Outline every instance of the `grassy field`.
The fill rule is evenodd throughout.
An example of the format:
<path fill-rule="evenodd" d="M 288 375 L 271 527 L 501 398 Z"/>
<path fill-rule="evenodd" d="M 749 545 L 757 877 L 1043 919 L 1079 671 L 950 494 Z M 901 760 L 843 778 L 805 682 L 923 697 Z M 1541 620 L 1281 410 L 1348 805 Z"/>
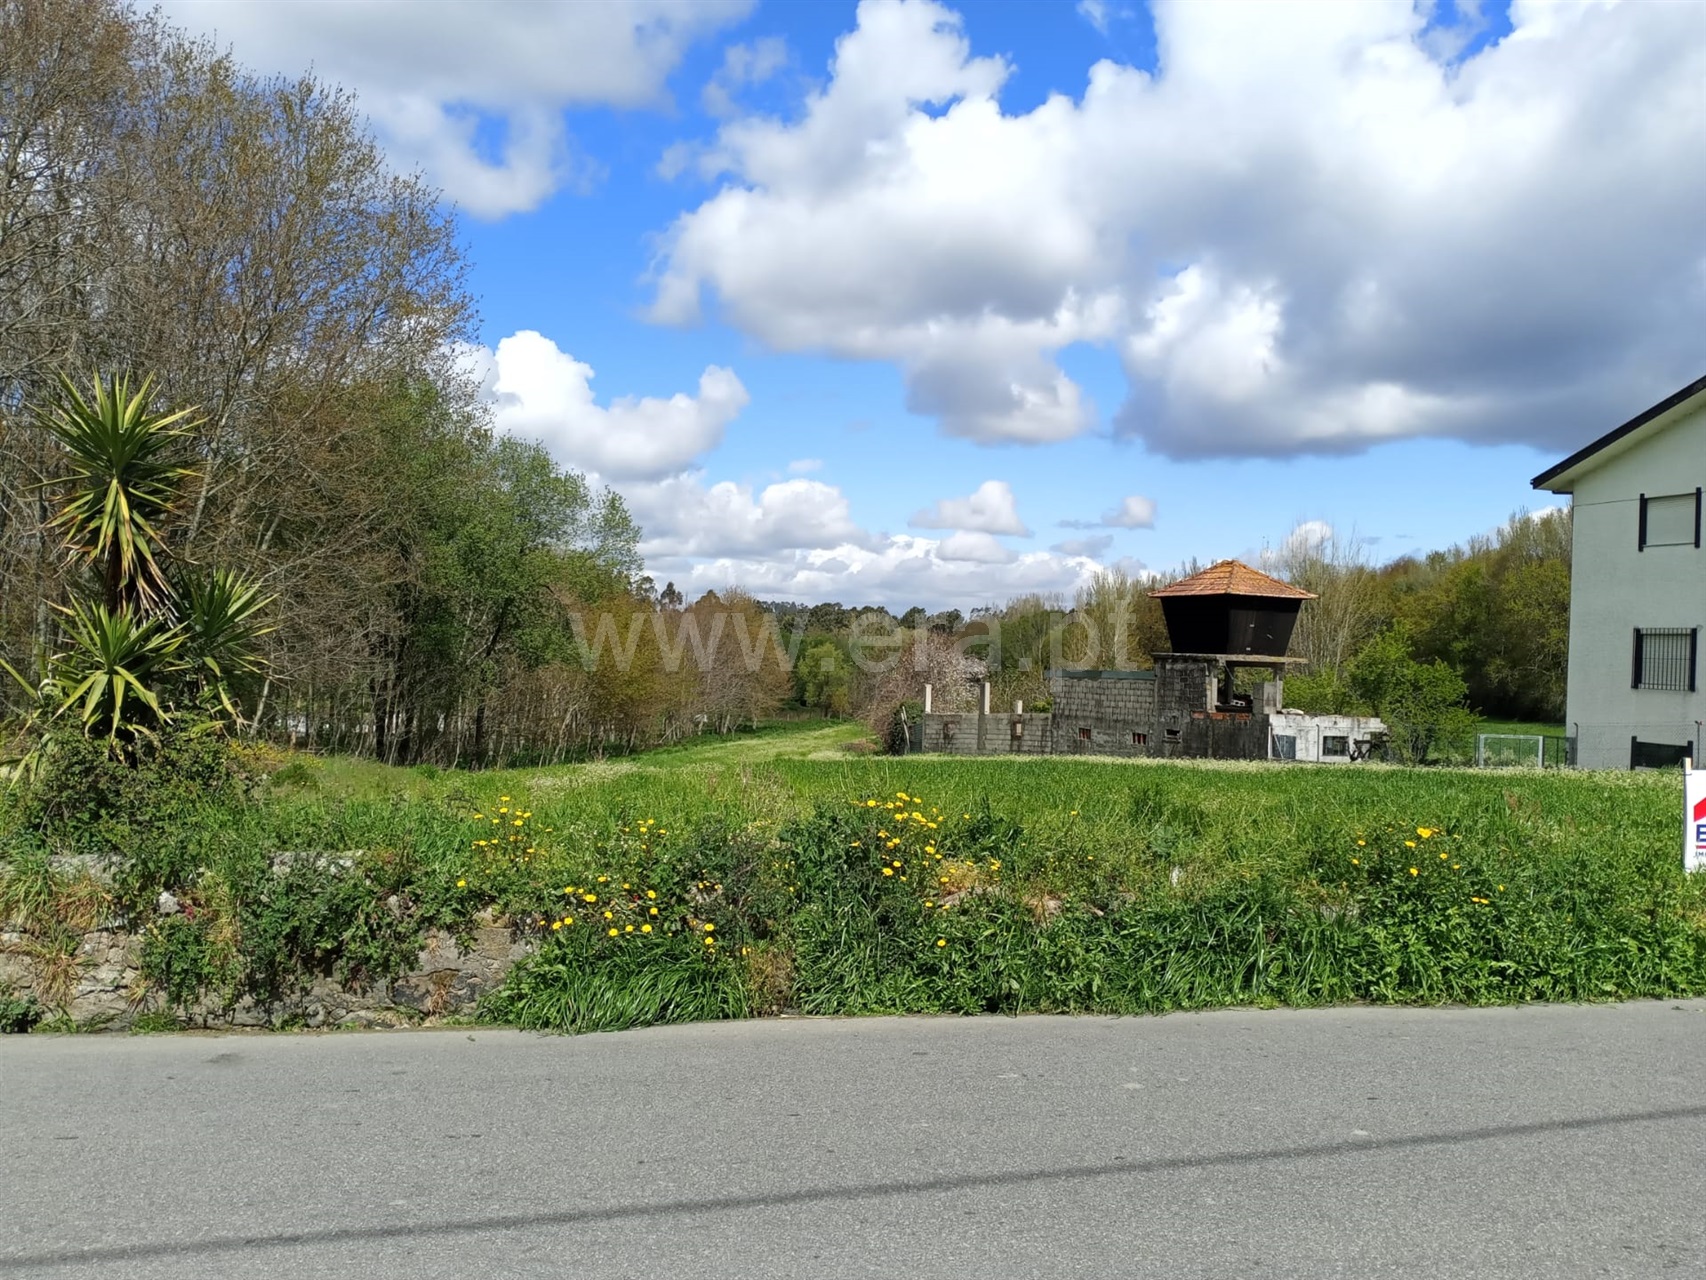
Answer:
<path fill-rule="evenodd" d="M 382 977 L 412 956 L 421 929 L 499 920 L 536 934 L 543 944 L 485 1010 L 494 1021 L 572 1031 L 771 1012 L 1150 1011 L 1225 1005 L 1585 999 L 1706 993 L 1706 877 L 1683 877 L 1678 844 L 1680 785 L 1676 776 L 1098 760 L 894 758 L 857 754 L 858 728 L 810 723 L 603 763 L 470 774 L 294 757 L 248 803 L 183 807 L 102 827 L 104 841 L 125 848 L 120 893 L 144 904 L 164 886 L 201 910 L 172 920 L 153 945 L 153 977 L 181 1004 L 209 991 L 277 993 L 306 971 Z M 348 857 L 347 871 L 303 857 L 278 881 L 279 850 Z M 14 869 L 39 838 L 14 831 Z"/>

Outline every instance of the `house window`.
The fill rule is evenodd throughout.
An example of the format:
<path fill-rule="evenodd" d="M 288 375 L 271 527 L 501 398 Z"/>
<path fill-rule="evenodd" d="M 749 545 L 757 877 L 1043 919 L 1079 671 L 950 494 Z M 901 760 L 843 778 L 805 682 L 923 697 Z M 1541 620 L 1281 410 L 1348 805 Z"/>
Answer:
<path fill-rule="evenodd" d="M 1016 740 L 1022 738 L 1023 734 L 1023 721 L 1015 719 L 1011 724 L 1011 737 Z"/>
<path fill-rule="evenodd" d="M 1284 760 L 1296 760 L 1296 735 L 1282 734 L 1275 734 L 1272 738 L 1272 758 Z"/>
<path fill-rule="evenodd" d="M 1167 728 L 1164 732 L 1165 739 L 1168 741 L 1179 741 L 1181 736 L 1181 731 L 1177 728 Z"/>
<path fill-rule="evenodd" d="M 1698 628 L 1636 628 L 1633 633 L 1632 688 L 1669 691 L 1695 691 L 1698 641 Z"/>
<path fill-rule="evenodd" d="M 1349 754 L 1349 741 L 1348 736 L 1342 736 L 1324 735 L 1321 740 L 1321 753 L 1323 757 L 1346 758 Z"/>
<path fill-rule="evenodd" d="M 1146 732 L 1133 731 L 1131 734 L 1131 744 L 1135 746 L 1142 746 L 1147 745 L 1148 740 L 1148 736 Z"/>
<path fill-rule="evenodd" d="M 1088 742 L 1092 740 L 1092 730 L 1088 727 L 1080 727 L 1078 730 L 1078 736 L 1080 741 Z"/>
<path fill-rule="evenodd" d="M 1639 501 L 1638 534 L 1638 549 L 1644 550 L 1650 547 L 1677 546 L 1701 547 L 1702 492 L 1698 488 L 1691 493 L 1659 496 L 1641 495 Z"/>

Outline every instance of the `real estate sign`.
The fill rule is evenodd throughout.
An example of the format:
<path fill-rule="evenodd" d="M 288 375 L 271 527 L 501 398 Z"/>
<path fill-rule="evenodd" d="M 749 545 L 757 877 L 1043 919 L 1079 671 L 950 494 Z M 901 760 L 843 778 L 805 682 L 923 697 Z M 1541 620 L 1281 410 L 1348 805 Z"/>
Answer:
<path fill-rule="evenodd" d="M 1684 856 L 1685 872 L 1706 871 L 1706 769 L 1694 769 L 1691 761 L 1684 761 L 1684 819 L 1685 823 Z"/>

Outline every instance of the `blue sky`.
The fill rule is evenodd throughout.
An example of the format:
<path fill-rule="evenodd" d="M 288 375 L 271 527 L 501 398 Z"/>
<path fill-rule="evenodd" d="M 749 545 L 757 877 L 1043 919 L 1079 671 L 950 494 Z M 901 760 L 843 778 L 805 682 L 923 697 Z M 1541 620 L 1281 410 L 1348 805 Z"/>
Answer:
<path fill-rule="evenodd" d="M 1068 593 L 1103 565 L 1160 570 L 1192 558 L 1247 557 L 1330 526 L 1380 560 L 1455 543 L 1550 500 L 1528 478 L 1706 368 L 1706 6 L 1653 4 L 1344 4 L 931 3 L 921 0 L 805 4 L 640 0 L 571 6 L 173 0 L 167 12 L 265 71 L 315 69 L 355 89 L 398 166 L 423 169 L 462 209 L 485 345 L 471 356 L 502 430 L 544 439 L 560 460 L 622 490 L 646 528 L 649 567 L 692 591 L 738 583 L 770 597 L 970 607 L 1030 589 Z"/>

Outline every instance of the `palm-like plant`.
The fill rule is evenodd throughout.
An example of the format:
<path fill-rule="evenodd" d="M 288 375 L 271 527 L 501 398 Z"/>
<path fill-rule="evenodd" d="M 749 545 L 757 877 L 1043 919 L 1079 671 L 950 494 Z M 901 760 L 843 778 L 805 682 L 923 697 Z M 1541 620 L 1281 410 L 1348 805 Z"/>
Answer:
<path fill-rule="evenodd" d="M 260 625 L 259 615 L 274 599 L 262 596 L 260 584 L 234 571 L 221 568 L 184 578 L 175 591 L 175 614 L 183 639 L 183 655 L 187 676 L 201 697 L 214 697 L 232 719 L 242 721 L 232 694 L 231 682 L 239 676 L 259 675 L 267 666 L 256 650 L 256 642 L 273 628 Z"/>
<path fill-rule="evenodd" d="M 65 491 L 49 527 L 59 532 L 68 553 L 90 565 L 100 575 L 103 603 L 109 612 L 128 604 L 154 609 L 164 601 L 169 587 L 156 554 L 160 539 L 158 528 L 191 471 L 177 460 L 196 423 L 191 409 L 163 415 L 150 410 L 153 379 L 145 379 L 133 391 L 128 377 L 95 381 L 92 397 L 86 398 L 71 379 L 61 376 L 61 401 L 42 416 L 42 424 L 62 446 L 68 475 L 48 484 Z"/>
<path fill-rule="evenodd" d="M 184 630 L 160 616 L 140 616 L 126 609 L 111 611 L 104 604 L 76 602 L 61 610 L 67 647 L 52 659 L 52 669 L 60 694 L 55 717 L 76 713 L 86 734 L 103 736 L 113 743 L 134 741 L 138 737 L 151 737 L 172 717 L 160 700 L 158 689 L 165 678 L 183 669 Z"/>

